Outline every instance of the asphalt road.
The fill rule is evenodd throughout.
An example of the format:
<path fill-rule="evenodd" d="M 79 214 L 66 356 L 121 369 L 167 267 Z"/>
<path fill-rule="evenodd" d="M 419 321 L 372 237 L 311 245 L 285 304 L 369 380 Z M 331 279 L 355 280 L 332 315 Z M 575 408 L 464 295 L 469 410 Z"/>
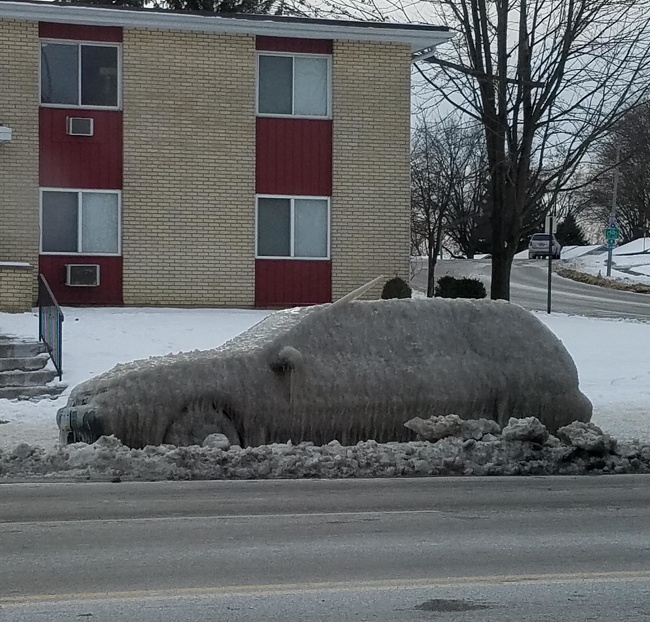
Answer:
<path fill-rule="evenodd" d="M 628 318 L 650 321 L 650 294 L 639 294 L 609 289 L 580 283 L 552 274 L 552 311 L 596 317 L 611 318 Z M 511 282 L 511 301 L 531 310 L 547 311 L 547 260 L 514 260 Z M 489 291 L 491 265 L 489 260 L 454 260 L 437 262 L 436 271 L 436 280 L 443 275 L 449 274 L 456 277 L 469 276 L 482 280 Z M 412 281 L 414 286 L 422 291 L 426 291 L 427 269 L 422 267 L 415 275 Z"/>
<path fill-rule="evenodd" d="M 650 621 L 650 479 L 641 475 L 571 478 L 455 478 L 400 480 L 349 480 L 87 484 L 7 484 L 0 487 L 0 620 L 13 622 L 78 620 L 107 621 L 348 621 L 373 620 L 386 622 L 499 620 L 504 621 L 599 620 Z"/>

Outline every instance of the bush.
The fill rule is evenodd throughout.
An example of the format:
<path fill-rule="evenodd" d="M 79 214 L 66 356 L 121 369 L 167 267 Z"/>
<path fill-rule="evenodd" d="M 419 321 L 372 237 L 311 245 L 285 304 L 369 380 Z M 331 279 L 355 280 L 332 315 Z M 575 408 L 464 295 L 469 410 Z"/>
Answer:
<path fill-rule="evenodd" d="M 447 298 L 467 298 L 478 299 L 486 297 L 486 289 L 480 280 L 471 278 L 462 278 L 458 279 L 450 276 L 445 276 L 438 279 L 435 291 L 435 296 Z"/>
<path fill-rule="evenodd" d="M 397 276 L 387 281 L 383 288 L 381 295 L 381 299 L 411 298 L 412 294 L 412 290 L 405 280 Z"/>

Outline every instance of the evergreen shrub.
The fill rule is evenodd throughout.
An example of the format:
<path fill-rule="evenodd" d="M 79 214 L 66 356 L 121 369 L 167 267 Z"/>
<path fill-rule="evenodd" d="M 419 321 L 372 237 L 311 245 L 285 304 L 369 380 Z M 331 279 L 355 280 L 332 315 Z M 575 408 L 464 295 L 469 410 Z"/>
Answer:
<path fill-rule="evenodd" d="M 387 281 L 383 288 L 381 295 L 381 299 L 393 299 L 412 298 L 412 290 L 405 280 L 397 276 Z"/>
<path fill-rule="evenodd" d="M 439 279 L 435 288 L 435 296 L 446 298 L 469 298 L 476 299 L 485 298 L 487 294 L 484 285 L 480 280 L 472 278 L 455 278 L 451 276 L 444 276 Z"/>

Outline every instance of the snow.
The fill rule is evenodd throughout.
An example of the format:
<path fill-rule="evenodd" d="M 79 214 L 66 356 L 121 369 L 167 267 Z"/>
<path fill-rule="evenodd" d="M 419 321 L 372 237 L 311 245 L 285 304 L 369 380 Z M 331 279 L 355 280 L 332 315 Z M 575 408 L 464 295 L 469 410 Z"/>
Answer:
<path fill-rule="evenodd" d="M 626 255 L 642 253 L 650 253 L 650 238 L 639 238 L 626 244 L 614 248 L 613 253 L 615 255 Z M 648 261 L 650 264 L 650 257 Z"/>
<path fill-rule="evenodd" d="M 66 404 L 71 389 L 83 381 L 109 370 L 118 364 L 174 352 L 210 349 L 220 345 L 258 322 L 268 315 L 267 311 L 251 310 L 133 308 L 80 308 L 64 307 L 63 381 L 68 384 L 68 389 L 57 399 L 37 402 L 0 400 L 0 419 L 11 423 L 0 425 L 0 447 L 14 446 L 20 441 L 51 447 L 58 441 L 58 430 L 55 419 L 57 410 Z M 0 314 L 0 334 L 36 339 L 38 332 L 38 318 L 36 313 Z"/>
<path fill-rule="evenodd" d="M 615 248 L 612 264 L 611 278 L 621 280 L 630 283 L 650 284 L 650 253 L 630 255 L 617 254 Z M 563 266 L 588 274 L 606 276 L 607 272 L 607 251 L 603 253 L 592 255 L 584 255 L 566 262 Z M 629 244 L 635 245 L 639 240 Z"/>
<path fill-rule="evenodd" d="M 578 369 L 581 389 L 589 398 L 595 408 L 591 421 L 616 438 L 623 439 L 641 438 L 650 440 L 650 324 L 626 320 L 593 319 L 576 316 L 536 313 L 537 317 L 549 327 L 562 341 L 573 357 Z"/>
<path fill-rule="evenodd" d="M 561 260 L 571 260 L 587 255 L 606 251 L 606 246 L 600 245 L 594 245 L 580 246 L 571 245 L 562 247 L 561 254 Z M 528 259 L 528 248 L 515 254 L 515 259 Z"/>
<path fill-rule="evenodd" d="M 70 386 L 59 399 L 37 402 L 0 400 L 0 419 L 10 423 L 0 425 L 0 450 L 13 450 L 20 442 L 30 444 L 30 455 L 52 449 L 59 439 L 55 420 L 56 410 L 65 405 L 72 386 L 113 367 L 116 363 L 174 352 L 216 347 L 263 319 L 269 313 L 257 310 L 117 308 L 64 308 L 65 317 L 64 380 Z M 610 320 L 540 313 L 536 316 L 561 339 L 575 361 L 580 379 L 580 387 L 593 403 L 594 411 L 592 421 L 613 437 L 622 440 L 640 439 L 650 442 L 650 324 L 626 320 Z M 35 338 L 39 321 L 34 313 L 10 314 L 0 312 L 0 333 Z M 408 451 L 391 448 L 386 456 Z M 313 448 L 303 450 L 311 455 L 317 451 Z M 161 456 L 174 451 L 161 449 Z M 40 445 L 44 450 L 31 450 Z M 400 473 L 399 469 L 385 473 Z"/>
<path fill-rule="evenodd" d="M 211 432 L 225 433 L 232 442 L 246 446 L 288 441 L 326 443 L 336 438 L 346 445 L 369 439 L 383 442 L 412 439 L 403 424 L 407 418 L 453 412 L 462 417 L 492 417 L 502 425 L 511 417 L 536 416 L 552 431 L 575 420 L 589 421 L 592 405 L 579 390 L 575 363 L 556 337 L 523 308 L 498 301 L 433 298 L 428 300 L 376 300 L 322 305 L 276 312 L 220 349 L 151 359 L 151 363 L 128 364 L 92 379 L 75 388 L 65 409 L 59 412 L 62 429 L 74 432 L 76 441 L 94 442 L 102 434 L 113 434 L 132 448 L 165 443 L 184 445 L 199 443 Z"/>
<path fill-rule="evenodd" d="M 0 262 L 0 268 L 2 267 L 17 268 L 27 268 L 31 267 L 31 264 L 26 262 Z"/>
<path fill-rule="evenodd" d="M 576 475 L 603 473 L 650 473 L 650 445 L 646 443 L 619 444 L 593 424 L 575 422 L 558 430 L 557 436 L 551 436 L 538 419 L 511 419 L 504 428 L 475 438 L 474 433 L 481 428 L 491 428 L 492 423 L 480 419 L 471 430 L 458 428 L 448 436 L 434 442 L 422 441 L 380 444 L 372 440 L 345 447 L 336 441 L 318 447 L 311 443 L 267 445 L 243 448 L 229 444 L 225 437 L 211 438 L 201 446 L 178 447 L 171 445 L 147 446 L 142 449 L 129 449 L 113 436 L 103 436 L 93 444 L 78 443 L 51 450 L 20 444 L 12 451 L 0 451 L 0 481 L 40 479 L 93 480 L 142 480 L 235 479 L 402 477 L 461 475 Z M 453 415 L 433 419 L 451 419 Z M 431 429 L 441 428 L 433 422 Z"/>
<path fill-rule="evenodd" d="M 606 247 L 602 245 L 589 245 L 587 246 L 566 246 L 562 248 L 561 255 L 561 260 L 569 260 L 591 254 L 601 253 L 606 250 Z"/>

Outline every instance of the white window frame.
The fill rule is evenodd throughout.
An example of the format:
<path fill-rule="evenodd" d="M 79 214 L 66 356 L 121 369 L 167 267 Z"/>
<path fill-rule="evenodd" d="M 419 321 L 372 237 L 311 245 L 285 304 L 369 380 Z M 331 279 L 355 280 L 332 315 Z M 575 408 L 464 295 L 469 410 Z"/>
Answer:
<path fill-rule="evenodd" d="M 57 256 L 70 256 L 74 255 L 98 257 L 102 256 L 115 257 L 122 255 L 122 199 L 120 190 L 66 188 L 52 187 L 41 187 L 39 195 L 39 254 Z M 82 200 L 83 193 L 101 194 L 113 194 L 117 196 L 118 202 L 118 230 L 117 234 L 118 250 L 114 253 L 85 252 L 81 250 L 61 252 L 43 251 L 43 192 L 64 192 L 77 194 L 77 241 L 78 249 L 81 249 L 82 243 L 82 224 L 83 219 Z"/>
<path fill-rule="evenodd" d="M 318 261 L 329 261 L 331 253 L 331 198 L 326 196 L 288 195 L 262 194 L 257 194 L 255 204 L 255 259 L 283 260 Z M 325 257 L 303 257 L 294 255 L 295 243 L 295 200 L 321 200 L 326 201 L 327 207 L 327 235 L 326 246 L 327 252 Z M 260 255 L 258 251 L 259 225 L 259 199 L 281 199 L 290 200 L 290 256 L 272 256 Z"/>
<path fill-rule="evenodd" d="M 256 115 L 260 117 L 308 119 L 318 119 L 327 120 L 332 118 L 332 54 L 289 53 L 259 50 L 256 55 L 256 99 L 255 103 Z M 273 113 L 264 113 L 259 111 L 259 79 L 260 73 L 259 60 L 261 56 L 289 57 L 293 59 L 298 58 L 325 58 L 327 62 L 327 115 L 304 115 Z M 295 109 L 295 61 L 292 65 L 292 109 Z"/>
<path fill-rule="evenodd" d="M 104 42 L 60 39 L 40 38 L 39 43 L 39 107 L 97 110 L 122 110 L 122 44 L 114 42 Z M 42 43 L 54 44 L 75 45 L 80 48 L 82 46 L 107 47 L 112 47 L 117 48 L 117 106 L 109 106 L 85 105 L 81 103 L 82 89 L 82 82 L 81 53 L 79 49 L 78 58 L 78 104 L 64 104 L 42 103 Z"/>

